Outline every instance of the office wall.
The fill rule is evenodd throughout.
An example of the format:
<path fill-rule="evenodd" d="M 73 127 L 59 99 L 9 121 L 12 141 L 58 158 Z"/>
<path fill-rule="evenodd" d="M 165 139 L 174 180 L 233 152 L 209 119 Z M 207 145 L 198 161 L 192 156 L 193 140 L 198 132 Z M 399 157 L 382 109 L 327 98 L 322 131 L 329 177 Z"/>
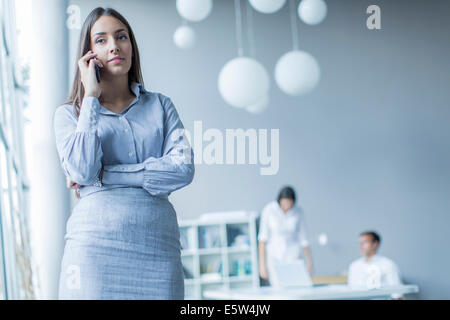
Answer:
<path fill-rule="evenodd" d="M 252 115 L 227 105 L 218 93 L 217 80 L 221 66 L 237 55 L 233 1 L 215 0 L 211 16 L 203 22 L 191 24 L 198 36 L 197 46 L 188 52 L 177 49 L 172 42 L 173 31 L 182 23 L 173 1 L 162 0 L 144 1 L 97 1 L 73 0 L 81 9 L 83 19 L 95 5 L 116 7 L 130 22 L 138 40 L 147 90 L 162 92 L 172 98 L 187 129 L 193 132 L 194 120 L 203 120 L 203 129 L 250 128 L 280 128 L 280 169 L 276 176 L 260 176 L 258 165 L 197 165 L 194 183 L 170 196 L 180 218 L 193 218 L 205 212 L 242 209 L 261 210 L 266 203 L 275 198 L 281 185 L 290 184 L 296 188 L 300 204 L 306 212 L 316 274 L 333 274 L 345 271 L 349 263 L 359 256 L 358 235 L 361 230 L 376 229 L 383 237 L 380 253 L 394 259 L 399 266 L 406 282 L 418 284 L 422 292 L 414 298 L 450 298 L 450 262 L 447 231 L 450 224 L 450 146 L 449 69 L 450 2 L 358 0 L 328 1 L 328 16 L 321 25 L 311 27 L 299 22 L 299 47 L 314 55 L 322 67 L 322 78 L 316 90 L 302 97 L 288 97 L 274 83 L 273 72 L 277 58 L 292 48 L 288 10 L 288 5 L 274 15 L 254 14 L 256 57 L 271 73 L 270 106 L 262 115 Z M 366 8 L 372 4 L 380 5 L 382 30 L 368 30 L 366 26 Z M 79 30 L 72 30 L 70 42 L 71 62 L 75 51 Z M 317 234 L 327 232 L 330 242 L 325 248 L 318 245 Z"/>

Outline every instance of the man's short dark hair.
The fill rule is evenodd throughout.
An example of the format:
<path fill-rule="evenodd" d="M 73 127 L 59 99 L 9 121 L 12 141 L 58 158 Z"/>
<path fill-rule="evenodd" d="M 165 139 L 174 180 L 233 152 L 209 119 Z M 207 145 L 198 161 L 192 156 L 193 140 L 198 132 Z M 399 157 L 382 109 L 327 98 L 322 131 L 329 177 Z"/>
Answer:
<path fill-rule="evenodd" d="M 381 240 L 381 238 L 379 234 L 374 231 L 365 231 L 360 234 L 360 236 L 368 235 L 372 237 L 372 242 L 377 242 L 380 246 Z"/>

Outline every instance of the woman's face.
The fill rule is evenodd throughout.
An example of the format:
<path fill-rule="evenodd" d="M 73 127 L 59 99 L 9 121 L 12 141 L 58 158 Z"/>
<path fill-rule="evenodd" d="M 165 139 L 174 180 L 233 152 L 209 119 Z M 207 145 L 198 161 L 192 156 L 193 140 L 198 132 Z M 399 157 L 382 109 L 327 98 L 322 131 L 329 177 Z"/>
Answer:
<path fill-rule="evenodd" d="M 285 198 L 281 198 L 279 202 L 280 206 L 284 213 L 290 210 L 294 204 L 294 201 L 291 199 Z"/>
<path fill-rule="evenodd" d="M 132 46 L 126 26 L 119 20 L 111 16 L 101 16 L 94 24 L 91 29 L 91 50 L 97 54 L 97 59 L 100 60 L 104 67 L 100 69 L 102 73 L 106 73 L 112 75 L 120 75 L 127 74 L 131 67 L 132 61 Z M 117 57 L 122 58 L 117 60 L 110 60 Z"/>

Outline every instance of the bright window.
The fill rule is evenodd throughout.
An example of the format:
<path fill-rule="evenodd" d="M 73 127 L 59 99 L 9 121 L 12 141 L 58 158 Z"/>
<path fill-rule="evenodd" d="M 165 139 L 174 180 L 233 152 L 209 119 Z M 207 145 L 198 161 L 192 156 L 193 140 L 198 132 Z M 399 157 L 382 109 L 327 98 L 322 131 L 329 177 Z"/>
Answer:
<path fill-rule="evenodd" d="M 0 0 L 0 130 L 0 280 L 0 299 L 34 299 L 30 250 L 27 213 L 28 195 L 28 187 L 24 149 L 23 136 L 25 121 L 23 110 L 26 106 L 26 100 L 28 95 L 27 82 L 28 73 L 27 64 L 20 61 L 17 51 L 17 39 L 18 31 L 16 27 L 15 6 L 16 2 L 12 0 Z M 18 5 L 24 1 L 17 1 Z"/>

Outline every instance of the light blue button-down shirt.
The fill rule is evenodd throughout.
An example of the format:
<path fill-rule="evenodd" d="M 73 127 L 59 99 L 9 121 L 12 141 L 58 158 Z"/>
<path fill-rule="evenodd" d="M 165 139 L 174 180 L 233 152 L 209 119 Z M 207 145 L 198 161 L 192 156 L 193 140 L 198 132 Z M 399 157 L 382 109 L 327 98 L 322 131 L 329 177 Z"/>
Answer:
<path fill-rule="evenodd" d="M 168 196 L 172 192 L 185 186 L 192 182 L 195 170 L 193 158 L 194 154 L 189 142 L 184 134 L 184 128 L 177 111 L 170 98 L 160 93 L 147 91 L 141 84 L 133 82 L 130 87 L 136 97 L 129 106 L 118 115 L 101 105 L 98 99 L 93 97 L 85 97 L 82 102 L 80 114 L 78 120 L 71 104 L 60 105 L 55 111 L 53 120 L 58 154 L 65 175 L 75 182 L 82 186 L 79 191 L 81 197 L 94 192 L 120 187 L 129 186 L 142 187 L 151 194 L 157 196 Z M 101 184 L 98 178 L 103 165 L 104 170 Z"/>

